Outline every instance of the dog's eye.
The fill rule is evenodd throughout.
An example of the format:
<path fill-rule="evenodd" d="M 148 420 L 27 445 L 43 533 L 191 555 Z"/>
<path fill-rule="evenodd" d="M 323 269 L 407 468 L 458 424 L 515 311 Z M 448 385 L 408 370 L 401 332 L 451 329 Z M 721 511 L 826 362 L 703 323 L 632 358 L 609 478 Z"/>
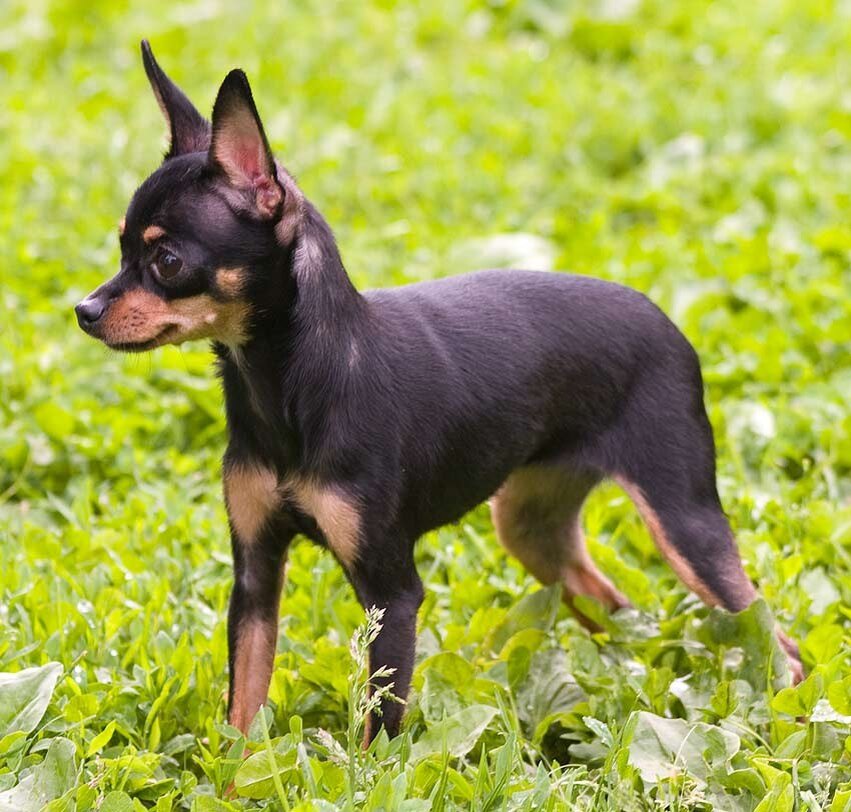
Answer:
<path fill-rule="evenodd" d="M 179 273 L 182 268 L 183 264 L 182 260 L 170 251 L 162 249 L 159 253 L 153 264 L 155 270 L 158 276 L 165 280 L 171 280 Z"/>

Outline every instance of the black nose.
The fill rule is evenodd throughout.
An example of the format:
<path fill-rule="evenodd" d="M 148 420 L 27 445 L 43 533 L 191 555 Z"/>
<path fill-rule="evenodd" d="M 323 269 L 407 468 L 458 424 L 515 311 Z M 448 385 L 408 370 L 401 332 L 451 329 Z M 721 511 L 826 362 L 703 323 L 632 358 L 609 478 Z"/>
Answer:
<path fill-rule="evenodd" d="M 86 331 L 93 326 L 101 317 L 105 309 L 105 305 L 102 299 L 98 297 L 88 297 L 79 303 L 75 308 L 79 326 Z"/>

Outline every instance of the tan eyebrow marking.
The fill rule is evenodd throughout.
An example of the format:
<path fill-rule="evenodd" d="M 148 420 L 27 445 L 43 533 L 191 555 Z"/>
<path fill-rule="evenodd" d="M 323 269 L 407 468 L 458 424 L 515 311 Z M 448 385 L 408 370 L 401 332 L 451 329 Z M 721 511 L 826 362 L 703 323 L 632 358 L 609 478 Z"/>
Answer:
<path fill-rule="evenodd" d="M 142 234 L 142 238 L 145 243 L 150 243 L 164 236 L 165 234 L 165 230 L 159 226 L 151 225 L 146 228 Z"/>
<path fill-rule="evenodd" d="M 126 218 L 122 217 L 119 222 L 118 226 L 118 230 L 119 236 L 123 236 L 125 232 L 126 228 Z"/>

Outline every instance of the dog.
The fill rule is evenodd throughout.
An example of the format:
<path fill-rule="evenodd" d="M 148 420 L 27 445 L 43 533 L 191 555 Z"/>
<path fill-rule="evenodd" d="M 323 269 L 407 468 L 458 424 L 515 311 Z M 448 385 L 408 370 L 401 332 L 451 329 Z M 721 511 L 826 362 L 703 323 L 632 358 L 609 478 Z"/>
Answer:
<path fill-rule="evenodd" d="M 758 595 L 743 567 L 716 489 L 714 439 L 704 406 L 702 377 L 696 352 L 672 322 L 641 293 L 607 281 L 560 273 L 493 269 L 389 289 L 358 292 L 349 280 L 331 230 L 271 151 L 246 76 L 233 69 L 221 83 L 209 123 L 159 67 L 146 40 L 141 43 L 144 67 L 171 134 L 163 163 L 137 188 L 120 226 L 120 272 L 75 306 L 80 328 L 114 349 L 135 353 L 194 339 L 211 340 L 223 385 L 228 433 L 222 476 L 234 560 L 234 583 L 229 608 L 229 722 L 244 733 L 265 701 L 273 669 L 283 571 L 288 545 L 298 533 L 329 549 L 341 564 L 362 605 L 384 609 L 383 627 L 370 649 L 370 670 L 394 669 L 378 683 L 404 701 L 413 671 L 417 611 L 424 596 L 413 553 L 416 539 L 490 499 L 496 533 L 503 546 L 544 584 L 559 584 L 570 607 L 577 595 L 591 596 L 612 611 L 629 605 L 626 599 L 592 562 L 584 545 L 579 512 L 588 493 L 605 478 L 618 482 L 633 500 L 662 552 L 682 581 L 706 602 L 737 613 Z M 365 724 L 368 743 L 382 725 L 391 737 L 399 732 L 403 705 L 386 695 Z M 777 630 L 795 680 L 803 674 L 796 644 Z"/>

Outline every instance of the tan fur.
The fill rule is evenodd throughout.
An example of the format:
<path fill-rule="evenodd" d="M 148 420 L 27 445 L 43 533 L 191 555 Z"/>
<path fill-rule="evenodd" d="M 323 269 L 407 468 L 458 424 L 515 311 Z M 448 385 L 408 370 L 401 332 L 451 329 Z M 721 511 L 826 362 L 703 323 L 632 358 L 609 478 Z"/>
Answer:
<path fill-rule="evenodd" d="M 215 278 L 215 282 L 216 286 L 220 292 L 230 299 L 236 299 L 240 297 L 245 287 L 246 279 L 246 270 L 243 268 L 221 268 L 216 271 Z"/>
<path fill-rule="evenodd" d="M 282 492 L 293 500 L 299 509 L 314 519 L 322 532 L 329 547 L 348 570 L 352 567 L 358 557 L 358 541 L 360 526 L 360 518 L 357 506 L 341 489 L 316 483 L 309 479 L 293 478 L 282 484 Z"/>
<path fill-rule="evenodd" d="M 589 594 L 611 609 L 627 606 L 629 602 L 595 566 L 587 551 L 579 518 L 582 503 L 594 480 L 571 476 L 558 468 L 547 466 L 532 466 L 514 472 L 491 500 L 492 517 L 500 542 L 513 555 L 544 585 L 562 583 L 565 602 L 572 608 L 574 597 Z M 592 630 L 597 627 L 577 611 L 577 618 Z"/>
<path fill-rule="evenodd" d="M 125 232 L 126 228 L 126 220 L 123 216 L 119 221 L 118 230 L 119 236 L 123 236 Z"/>
<path fill-rule="evenodd" d="M 689 563 L 675 547 L 667 536 L 659 516 L 649 504 L 643 492 L 637 485 L 622 477 L 616 477 L 615 480 L 629 496 L 636 506 L 653 538 L 655 543 L 683 583 L 699 596 L 706 603 L 711 606 L 723 606 L 723 602 L 705 582 L 698 576 Z M 803 680 L 804 674 L 797 645 L 777 626 L 775 630 L 778 641 L 787 656 L 793 682 L 797 684 Z M 750 604 L 757 596 L 756 591 L 737 563 L 735 572 L 726 573 L 727 577 L 734 581 L 736 589 L 743 595 L 745 605 Z M 718 566 L 725 567 L 724 561 L 719 561 Z"/>
<path fill-rule="evenodd" d="M 242 624 L 238 630 L 238 639 L 234 661 L 233 686 L 233 694 L 228 713 L 228 722 L 246 735 L 254 717 L 262 705 L 266 703 L 269 685 L 273 670 L 277 639 L 277 619 L 268 621 L 253 619 Z"/>
<path fill-rule="evenodd" d="M 680 580 L 707 603 L 712 606 L 722 605 L 722 601 L 697 574 L 686 559 L 675 547 L 668 537 L 658 515 L 648 502 L 641 489 L 633 483 L 622 477 L 616 477 L 615 481 L 628 495 L 635 505 L 652 536 L 657 547 L 671 565 Z"/>
<path fill-rule="evenodd" d="M 165 235 L 165 230 L 159 226 L 154 225 L 150 225 L 143 231 L 142 238 L 145 243 L 151 243 L 159 239 Z"/>
<path fill-rule="evenodd" d="M 364 723 L 364 732 L 362 742 L 362 749 L 367 750 L 372 741 L 372 730 L 373 726 L 372 719 L 372 714 L 368 714 Z M 372 693 L 370 690 L 370 696 Z"/>
<path fill-rule="evenodd" d="M 234 530 L 241 544 L 250 545 L 256 542 L 259 532 L 281 503 L 281 496 L 278 490 L 278 479 L 273 471 L 263 467 L 238 465 L 228 468 L 224 473 L 224 492 L 229 517 Z"/>
<path fill-rule="evenodd" d="M 243 302 L 219 302 L 206 294 L 168 301 L 140 288 L 134 288 L 112 303 L 103 318 L 103 336 L 108 344 L 151 342 L 152 347 L 167 344 L 176 344 L 193 339 L 209 338 L 231 345 L 238 345 L 245 340 L 249 305 Z"/>
<path fill-rule="evenodd" d="M 275 164 L 277 178 L 284 190 L 284 202 L 282 215 L 280 220 L 275 227 L 276 238 L 279 244 L 285 246 L 291 244 L 299 232 L 303 217 L 304 203 L 304 197 L 294 180 L 277 160 Z"/>

